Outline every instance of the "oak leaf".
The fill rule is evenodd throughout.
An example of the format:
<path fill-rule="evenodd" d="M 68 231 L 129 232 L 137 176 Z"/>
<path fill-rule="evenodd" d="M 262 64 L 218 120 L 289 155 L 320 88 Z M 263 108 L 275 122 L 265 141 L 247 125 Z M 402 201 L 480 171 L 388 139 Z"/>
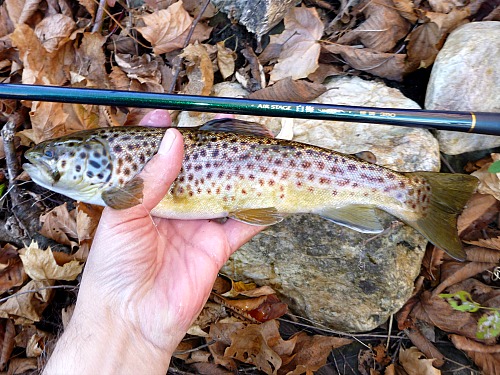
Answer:
<path fill-rule="evenodd" d="M 170 52 L 183 47 L 193 21 L 189 13 L 183 8 L 181 0 L 164 9 L 155 12 L 142 18 L 146 26 L 136 28 L 152 45 L 154 53 L 158 55 L 163 53 Z M 202 41 L 207 39 L 210 33 L 211 29 L 203 24 L 198 23 L 189 42 Z"/>
<path fill-rule="evenodd" d="M 82 272 L 83 264 L 76 260 L 69 261 L 61 266 L 57 262 L 49 246 L 48 250 L 41 250 L 35 242 L 32 242 L 29 247 L 21 250 L 19 254 L 24 265 L 25 271 L 32 279 L 37 281 L 50 280 L 74 280 Z"/>
<path fill-rule="evenodd" d="M 76 211 L 74 210 L 70 213 L 67 208 L 67 203 L 56 207 L 47 213 L 40 216 L 40 222 L 42 223 L 42 227 L 40 233 L 46 237 L 54 240 L 59 243 L 73 247 L 78 245 L 76 241 L 77 237 L 76 219 L 75 217 Z"/>
<path fill-rule="evenodd" d="M 401 349 L 399 357 L 399 361 L 404 368 L 408 375 L 440 375 L 441 371 L 437 369 L 432 366 L 433 359 L 428 359 L 415 347 L 411 347 L 408 349 Z"/>
<path fill-rule="evenodd" d="M 278 36 L 271 36 L 270 45 L 277 44 L 282 46 L 277 63 L 271 73 L 270 78 L 270 84 L 290 76 L 294 79 L 306 78 L 310 74 L 314 72 L 318 67 L 318 61 L 321 48 L 319 42 L 324 30 L 323 24 L 314 8 L 296 7 L 290 10 L 284 18 L 285 30 Z"/>
<path fill-rule="evenodd" d="M 68 16 L 61 14 L 54 14 L 43 19 L 35 28 L 35 33 L 38 38 L 47 52 L 51 53 L 57 50 L 68 41 L 71 34 L 76 28 L 75 22 Z"/>

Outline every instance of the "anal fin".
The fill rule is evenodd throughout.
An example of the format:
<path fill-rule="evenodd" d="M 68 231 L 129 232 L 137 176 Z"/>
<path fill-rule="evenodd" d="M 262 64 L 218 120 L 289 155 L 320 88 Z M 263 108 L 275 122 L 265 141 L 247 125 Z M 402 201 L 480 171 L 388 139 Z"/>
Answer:
<path fill-rule="evenodd" d="M 130 208 L 139 204 L 142 202 L 143 194 L 143 190 L 144 186 L 142 178 L 136 176 L 122 187 L 115 187 L 108 189 L 101 194 L 101 196 L 105 204 L 110 207 L 118 210 Z"/>
<path fill-rule="evenodd" d="M 253 225 L 257 225 L 266 226 L 275 224 L 280 222 L 284 219 L 284 215 L 278 212 L 275 207 L 265 207 L 267 208 L 249 209 L 238 210 L 230 213 L 229 216 L 232 219 Z"/>
<path fill-rule="evenodd" d="M 326 209 L 318 213 L 320 216 L 335 223 L 352 229 L 364 233 L 381 233 L 384 229 L 377 217 L 375 211 L 372 207 L 355 205 L 345 206 L 347 207 Z"/>

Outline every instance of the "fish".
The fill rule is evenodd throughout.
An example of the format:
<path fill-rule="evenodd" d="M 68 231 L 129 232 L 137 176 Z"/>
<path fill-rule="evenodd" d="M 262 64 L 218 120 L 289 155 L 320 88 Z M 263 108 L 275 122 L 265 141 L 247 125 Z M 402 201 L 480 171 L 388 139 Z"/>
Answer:
<path fill-rule="evenodd" d="M 360 159 L 354 156 L 311 145 L 274 138 L 268 129 L 259 124 L 233 119 L 216 119 L 196 128 L 178 128 L 184 138 L 184 156 L 180 172 L 164 198 L 151 212 L 153 216 L 176 219 L 208 219 L 229 218 L 250 224 L 266 226 L 278 223 L 289 214 L 316 214 L 333 222 L 364 233 L 381 233 L 384 229 L 377 217 L 377 210 L 385 211 L 417 230 L 432 243 L 454 258 L 462 260 L 467 258 L 457 233 L 457 217 L 477 187 L 478 181 L 474 176 L 421 171 L 417 172 L 398 172 Z M 26 152 L 27 163 L 22 165 L 34 182 L 41 186 L 80 201 L 121 210 L 141 204 L 144 184 L 139 174 L 158 149 L 166 128 L 128 126 L 86 130 L 40 143 Z"/>

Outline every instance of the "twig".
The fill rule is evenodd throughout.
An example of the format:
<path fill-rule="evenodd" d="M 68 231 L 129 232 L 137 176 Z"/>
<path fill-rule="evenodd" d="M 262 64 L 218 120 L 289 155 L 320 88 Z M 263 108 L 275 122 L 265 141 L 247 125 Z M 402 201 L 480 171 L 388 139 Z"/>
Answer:
<path fill-rule="evenodd" d="M 11 298 L 17 297 L 24 294 L 35 293 L 37 293 L 43 290 L 54 289 L 77 289 L 77 286 L 67 285 L 60 285 L 58 286 L 49 286 L 36 289 L 30 290 L 14 293 L 15 294 L 0 299 L 0 303 L 2 303 Z"/>
<path fill-rule="evenodd" d="M 205 0 L 204 4 L 196 18 L 192 21 L 191 27 L 187 36 L 184 43 L 183 48 L 186 48 L 188 45 L 194 32 L 194 30 L 202 16 L 206 10 L 211 0 Z M 169 87 L 168 93 L 172 93 L 175 88 L 176 82 L 180 73 L 183 58 L 176 59 L 177 60 L 172 68 L 172 74 L 173 76 L 170 88 Z"/>
<path fill-rule="evenodd" d="M 96 13 L 94 25 L 93 24 L 92 31 L 93 33 L 100 32 L 102 28 L 102 26 L 104 19 L 105 8 L 107 4 L 106 0 L 100 0 L 99 3 Z"/>

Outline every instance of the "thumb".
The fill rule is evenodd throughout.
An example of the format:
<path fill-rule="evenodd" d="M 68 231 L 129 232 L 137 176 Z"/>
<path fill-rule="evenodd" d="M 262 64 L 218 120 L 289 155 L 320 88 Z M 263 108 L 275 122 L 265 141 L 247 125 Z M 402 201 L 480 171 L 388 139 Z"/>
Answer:
<path fill-rule="evenodd" d="M 182 136 L 178 130 L 169 127 L 165 133 L 157 153 L 146 165 L 140 175 L 144 182 L 143 199 L 143 206 L 149 211 L 155 207 L 167 193 L 171 185 L 178 175 L 180 171 L 184 153 Z"/>

